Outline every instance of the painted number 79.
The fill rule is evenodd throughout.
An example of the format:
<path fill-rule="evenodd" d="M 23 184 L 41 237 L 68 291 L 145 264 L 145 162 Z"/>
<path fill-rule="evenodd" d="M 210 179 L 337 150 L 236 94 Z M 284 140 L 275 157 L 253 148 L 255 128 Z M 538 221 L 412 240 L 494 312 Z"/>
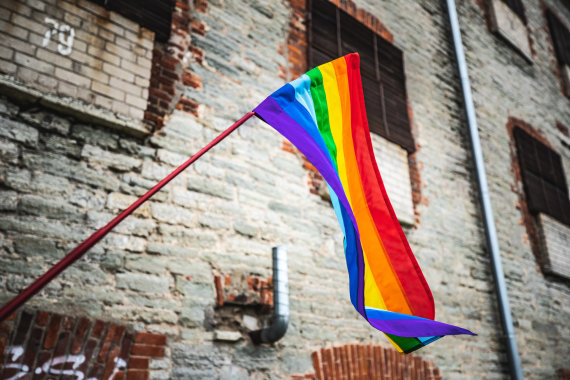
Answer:
<path fill-rule="evenodd" d="M 44 22 L 50 26 L 46 32 L 42 44 L 43 47 L 47 47 L 50 42 L 53 35 L 58 35 L 58 41 L 57 49 L 60 54 L 65 55 L 69 55 L 72 50 L 75 33 L 74 28 L 66 24 L 60 24 L 55 20 L 46 16 Z"/>

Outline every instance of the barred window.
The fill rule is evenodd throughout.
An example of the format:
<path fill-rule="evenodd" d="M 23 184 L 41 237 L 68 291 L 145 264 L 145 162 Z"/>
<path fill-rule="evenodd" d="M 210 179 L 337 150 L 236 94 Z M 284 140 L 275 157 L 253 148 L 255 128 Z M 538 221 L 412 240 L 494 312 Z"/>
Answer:
<path fill-rule="evenodd" d="M 570 200 L 562 163 L 561 156 L 551 149 L 531 136 L 519 127 L 514 129 L 514 134 L 528 208 L 532 214 L 544 213 L 565 224 L 570 226 Z"/>
<path fill-rule="evenodd" d="M 379 135 L 399 145 L 410 153 L 414 151 L 415 147 L 410 127 L 410 123 L 408 114 L 403 55 L 401 50 L 397 48 L 354 18 L 327 0 L 311 0 L 309 7 L 309 18 L 310 22 L 308 38 L 309 44 L 308 54 L 309 60 L 309 66 L 313 67 L 327 62 L 345 54 L 356 52 L 360 54 L 362 82 L 370 131 Z"/>

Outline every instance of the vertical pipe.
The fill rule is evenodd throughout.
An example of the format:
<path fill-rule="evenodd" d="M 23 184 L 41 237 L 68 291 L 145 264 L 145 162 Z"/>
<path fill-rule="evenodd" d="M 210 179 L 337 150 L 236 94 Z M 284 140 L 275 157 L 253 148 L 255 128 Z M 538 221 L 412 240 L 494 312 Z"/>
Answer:
<path fill-rule="evenodd" d="M 460 77 L 472 145 L 472 149 L 474 158 L 485 223 L 486 237 L 491 256 L 492 265 L 501 317 L 506 335 L 506 340 L 510 370 L 512 378 L 519 380 L 523 378 L 520 360 L 517 347 L 508 297 L 502 266 L 498 240 L 493 215 L 481 146 L 479 136 L 474 106 L 461 37 L 457 14 L 454 0 L 446 0 L 448 9 L 453 39 Z"/>
<path fill-rule="evenodd" d="M 277 246 L 272 249 L 273 265 L 274 312 L 271 325 L 261 330 L 251 331 L 250 336 L 254 344 L 264 343 L 273 343 L 280 339 L 285 335 L 289 322 L 289 292 L 288 279 L 287 256 L 286 246 Z"/>

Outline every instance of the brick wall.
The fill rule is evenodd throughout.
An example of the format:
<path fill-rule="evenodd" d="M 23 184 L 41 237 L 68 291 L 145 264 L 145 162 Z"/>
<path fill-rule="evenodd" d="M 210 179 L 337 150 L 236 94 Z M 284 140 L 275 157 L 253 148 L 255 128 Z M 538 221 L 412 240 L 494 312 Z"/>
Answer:
<path fill-rule="evenodd" d="M 378 379 L 412 379 L 441 380 L 440 372 L 432 362 L 426 361 L 415 355 L 401 355 L 394 349 L 380 346 L 351 344 L 342 346 L 323 348 L 312 353 L 314 371 L 316 380 L 349 378 L 357 380 Z"/>
<path fill-rule="evenodd" d="M 154 34 L 128 19 L 86 0 L 52 2 L 7 0 L 1 4 L 2 30 L 0 65 L 3 80 L 14 81 L 41 92 L 72 101 L 77 100 L 87 105 L 92 105 L 141 123 L 147 104 Z"/>
<path fill-rule="evenodd" d="M 342 240 L 331 205 L 320 197 L 309 195 L 317 178 L 276 132 L 253 118 L 181 175 L 27 304 L 29 309 L 105 321 L 169 336 L 164 363 L 173 378 L 290 378 L 292 374 L 313 372 L 311 353 L 323 347 L 359 344 L 389 347 L 389 342 L 360 319 L 350 303 Z M 201 86 L 185 85 L 181 96 L 198 105 L 197 112 L 173 111 L 165 116 L 163 129 L 141 139 L 46 107 L 42 102 L 26 103 L 8 93 L 0 101 L 0 303 L 4 303 L 50 267 L 68 251 L 106 222 L 293 75 L 287 44 L 293 22 L 301 36 L 305 21 L 285 2 L 195 1 L 187 70 L 201 80 Z M 500 325 L 467 130 L 444 2 L 405 0 L 394 2 L 359 0 L 355 6 L 382 21 L 405 56 L 408 95 L 418 149 L 411 158 L 417 223 L 404 229 L 434 295 L 437 319 L 474 330 L 479 337 L 446 337 L 417 352 L 423 360 L 433 361 L 444 378 L 508 378 L 503 334 Z M 570 179 L 570 143 L 561 125 L 570 119 L 568 99 L 562 93 L 541 7 L 527 0 L 525 5 L 535 49 L 532 65 L 507 43 L 487 29 L 485 14 L 475 1 L 463 1 L 458 6 L 505 273 L 525 379 L 554 378 L 568 356 L 568 283 L 544 275 L 533 252 L 520 206 L 521 185 L 513 171 L 509 133 L 505 126 L 512 117 L 534 126 L 563 158 L 566 174 Z M 252 346 L 246 334 L 226 334 L 229 323 L 241 326 L 258 314 L 247 305 L 216 305 L 215 274 L 254 273 L 262 280 L 271 276 L 271 247 L 280 244 L 288 246 L 291 317 L 287 334 L 275 345 Z M 548 0 L 563 17 L 570 20 L 570 14 L 559 0 Z"/>
<path fill-rule="evenodd" d="M 34 378 L 72 376 L 78 378 L 106 380 L 164 378 L 168 377 L 168 363 L 161 359 L 165 354 L 165 348 L 167 340 L 165 335 L 142 332 L 135 332 L 117 324 L 81 317 L 75 317 L 46 312 L 23 311 L 13 315 L 0 325 L 0 378 L 7 379 Z"/>

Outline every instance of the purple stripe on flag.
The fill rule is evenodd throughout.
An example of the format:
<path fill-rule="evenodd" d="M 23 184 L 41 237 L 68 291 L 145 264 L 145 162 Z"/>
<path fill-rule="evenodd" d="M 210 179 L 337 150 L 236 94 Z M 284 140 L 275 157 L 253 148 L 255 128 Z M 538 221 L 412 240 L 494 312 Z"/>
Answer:
<path fill-rule="evenodd" d="M 297 147 L 317 169 L 330 186 L 334 191 L 345 209 L 355 228 L 356 233 L 359 234 L 354 216 L 337 173 L 328 157 L 315 141 L 301 125 L 287 114 L 281 107 L 278 102 L 271 97 L 268 97 L 254 110 L 259 116 Z M 358 243 L 358 282 L 359 286 L 358 293 L 358 312 L 366 319 L 366 314 L 364 308 L 364 265 L 362 249 Z M 356 240 L 360 243 L 360 237 Z"/>

